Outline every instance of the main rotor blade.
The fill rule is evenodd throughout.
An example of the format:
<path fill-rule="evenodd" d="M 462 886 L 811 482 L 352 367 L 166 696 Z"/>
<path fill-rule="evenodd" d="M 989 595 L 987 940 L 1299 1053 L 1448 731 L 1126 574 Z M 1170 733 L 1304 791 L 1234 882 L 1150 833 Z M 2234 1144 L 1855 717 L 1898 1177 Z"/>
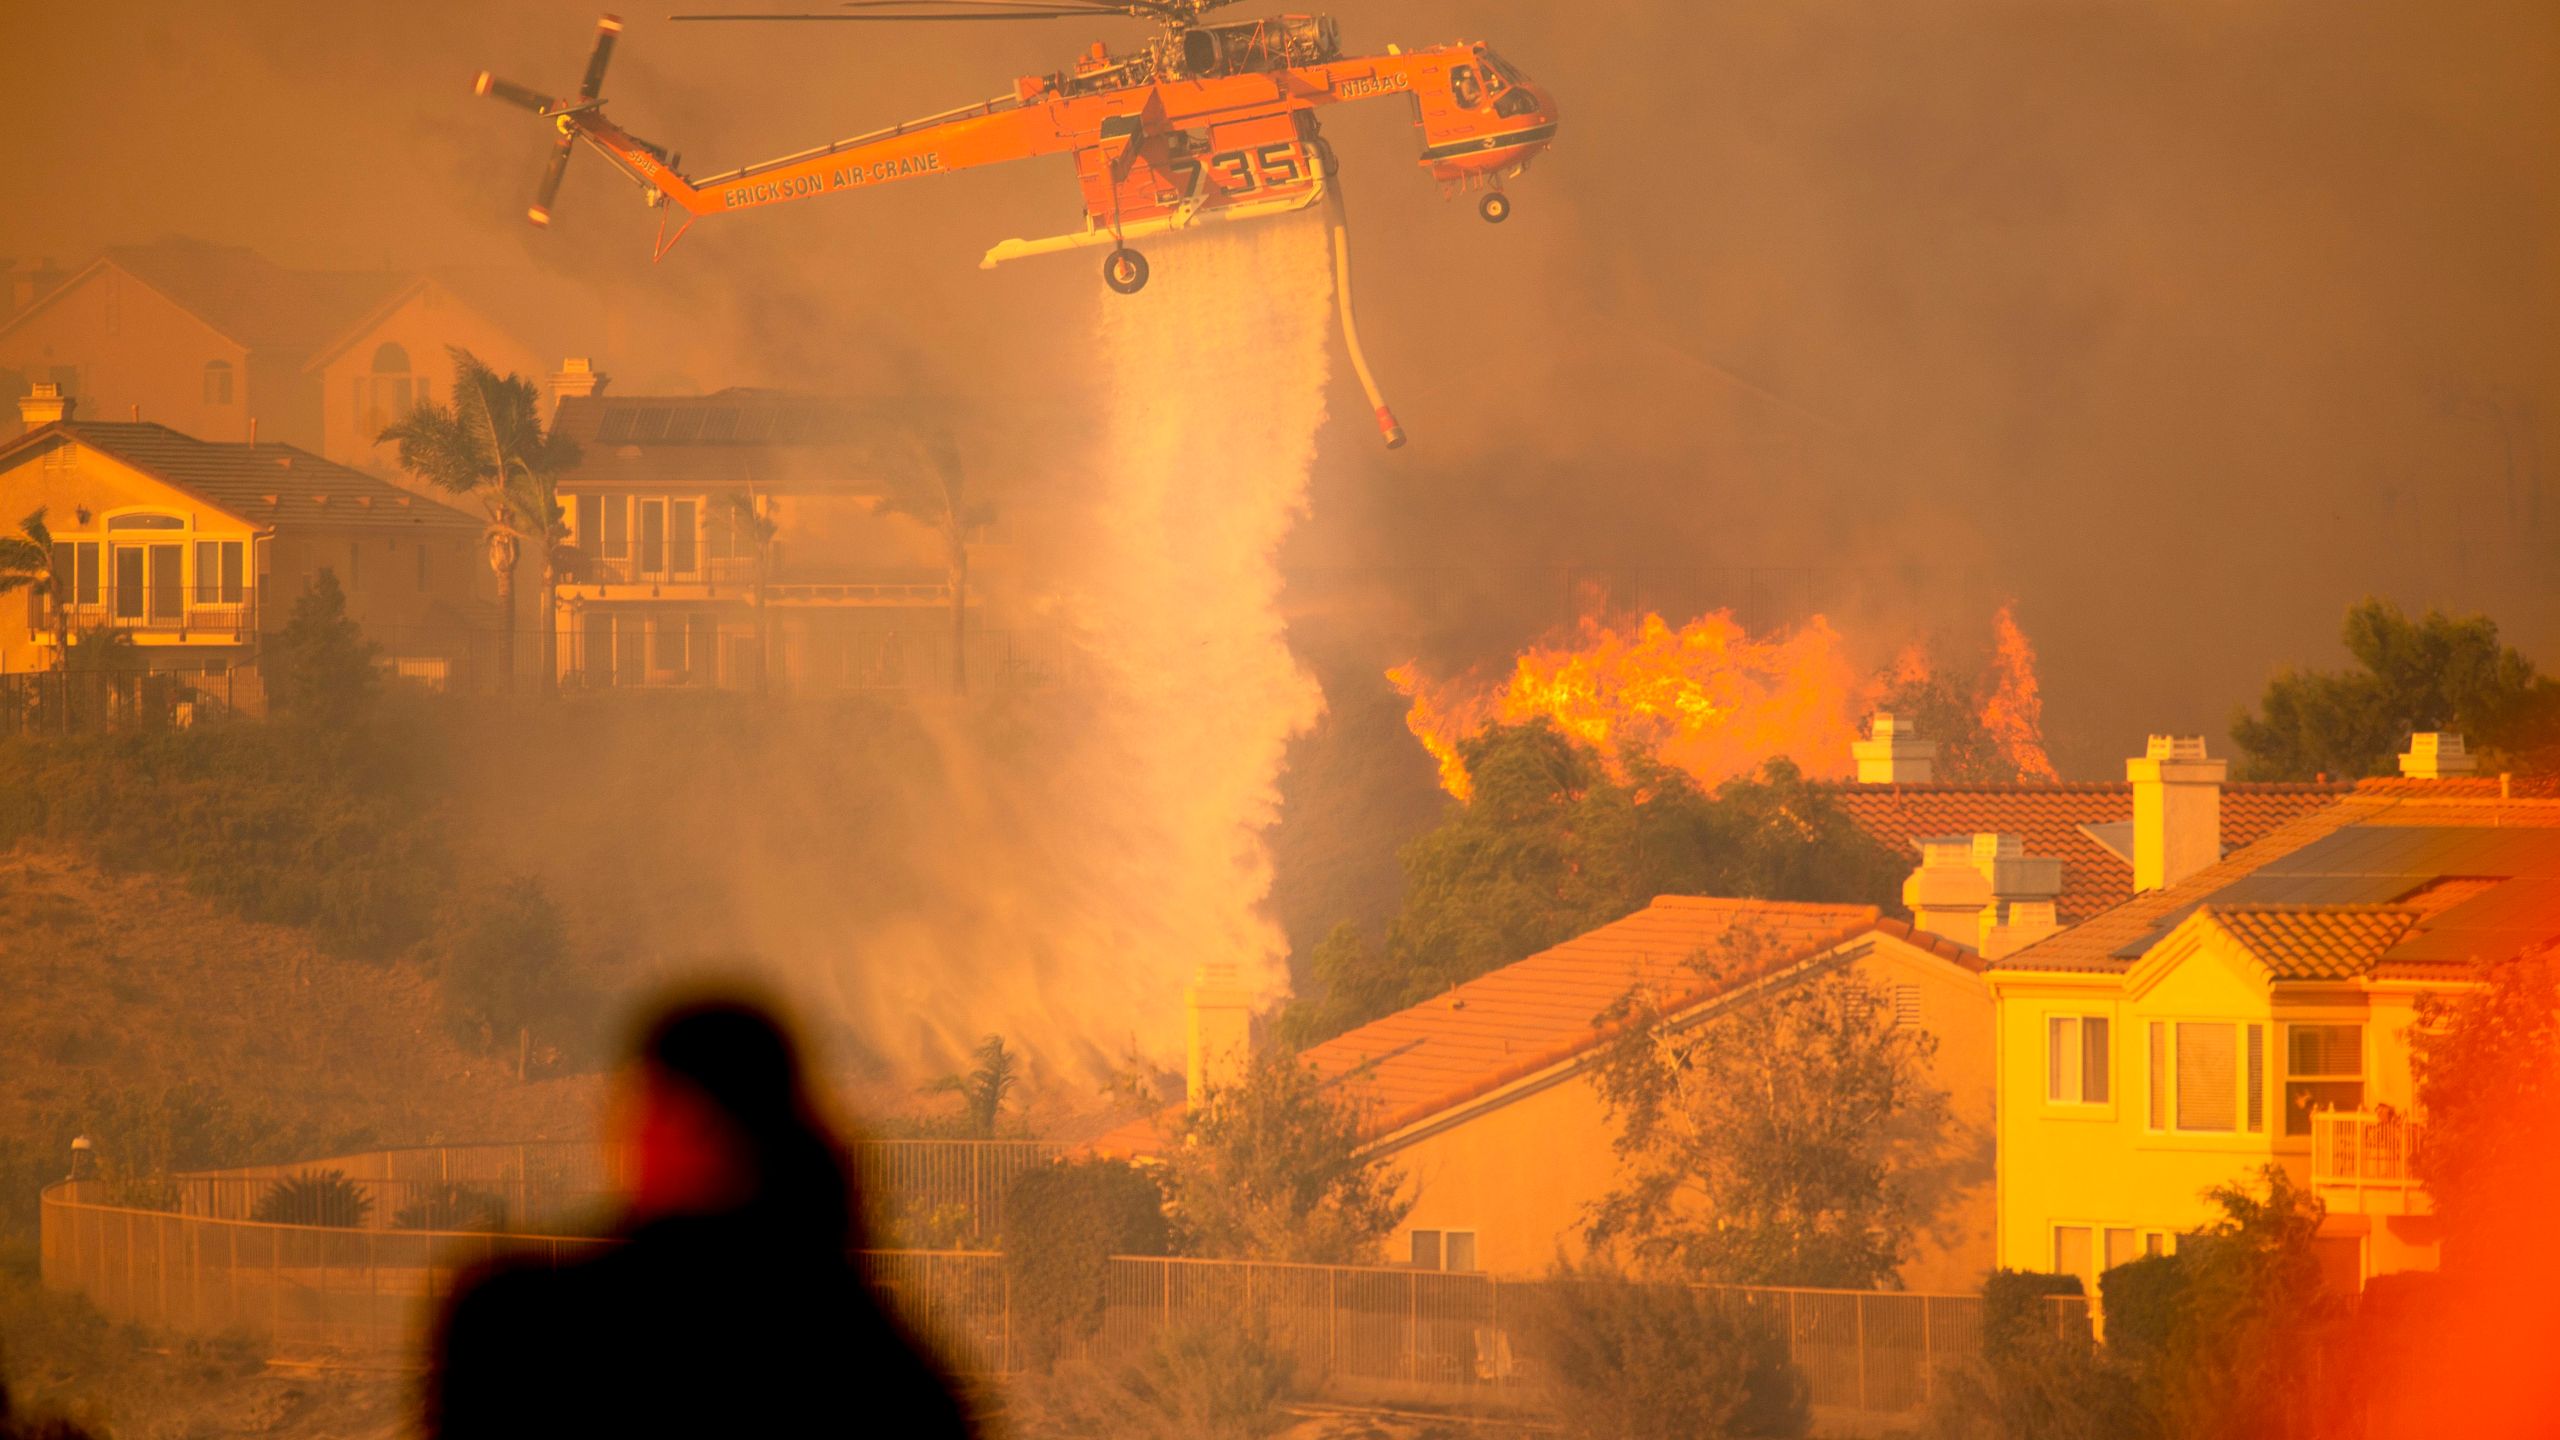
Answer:
<path fill-rule="evenodd" d="M 576 142 L 575 137 L 564 135 L 555 149 L 539 183 L 535 201 L 527 215 L 535 225 L 548 226 L 550 213 Z"/>
<path fill-rule="evenodd" d="M 1029 9 L 1043 11 L 1075 9 L 1098 15 L 1128 14 L 1135 7 L 1134 3 L 1113 3 L 1109 0 L 840 0 L 839 8 L 847 10 L 892 10 L 911 11 L 921 7 L 949 7 L 961 13 L 980 7 L 988 11 Z"/>
<path fill-rule="evenodd" d="M 486 71 L 479 73 L 474 86 L 475 94 L 498 100 L 539 113 L 547 112 L 554 103 L 552 98 L 529 88 L 494 76 Z"/>
<path fill-rule="evenodd" d="M 1093 18 L 1100 12 L 1078 9 L 1008 11 L 999 13 L 901 14 L 862 13 L 854 14 L 813 13 L 749 14 L 673 14 L 668 17 L 675 21 L 800 21 L 899 23 L 926 22 L 995 22 L 1038 19 Z"/>
<path fill-rule="evenodd" d="M 600 18 L 595 42 L 579 91 L 581 100 L 593 100 L 597 98 L 622 25 L 618 17 L 608 14 Z"/>

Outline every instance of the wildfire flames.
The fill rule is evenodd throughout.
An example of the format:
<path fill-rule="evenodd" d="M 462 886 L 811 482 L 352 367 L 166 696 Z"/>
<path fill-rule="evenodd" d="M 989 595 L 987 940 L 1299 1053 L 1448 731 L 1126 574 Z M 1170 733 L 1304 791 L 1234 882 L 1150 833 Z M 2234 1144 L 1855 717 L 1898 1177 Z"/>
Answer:
<path fill-rule="evenodd" d="M 1929 680 L 1933 667 L 1927 649 L 1909 645 L 1886 669 L 1862 676 L 1838 631 L 1821 615 L 1788 632 L 1754 638 L 1725 610 L 1675 626 L 1653 613 L 1626 629 L 1586 616 L 1568 640 L 1531 646 L 1517 657 L 1506 683 L 1488 684 L 1470 676 L 1434 681 L 1410 663 L 1387 671 L 1387 679 L 1410 701 L 1406 727 L 1435 759 L 1443 789 L 1465 801 L 1473 788 L 1459 746 L 1488 727 L 1543 719 L 1595 747 L 1613 766 L 1631 751 L 1647 753 L 1709 785 L 1755 770 L 1770 757 L 1789 756 L 1810 776 L 1846 776 L 1862 719 L 1889 692 Z M 2023 779 L 2056 780 L 2041 738 L 2041 702 L 2032 648 L 2005 605 L 1995 617 L 1992 662 L 1977 702 L 1984 734 Z"/>

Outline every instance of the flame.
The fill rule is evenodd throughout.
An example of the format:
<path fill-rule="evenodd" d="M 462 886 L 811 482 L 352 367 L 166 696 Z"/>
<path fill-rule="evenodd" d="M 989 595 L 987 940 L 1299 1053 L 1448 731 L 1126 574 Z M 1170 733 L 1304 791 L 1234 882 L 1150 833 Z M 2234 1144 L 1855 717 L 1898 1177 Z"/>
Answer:
<path fill-rule="evenodd" d="M 2011 605 L 2003 604 L 1995 615 L 1994 685 L 1979 709 L 1981 724 L 2022 779 L 2052 782 L 2060 780 L 2041 742 L 2041 700 L 2033 647 L 2015 622 Z"/>
<path fill-rule="evenodd" d="M 1461 682 L 1432 683 L 1412 663 L 1388 672 L 1388 680 L 1412 701 L 1406 725 L 1437 761 L 1443 788 L 1464 801 L 1471 790 L 1458 744 L 1492 725 L 1542 719 L 1591 744 L 1617 771 L 1626 752 L 1640 750 L 1709 784 L 1752 770 L 1771 755 L 1791 754 L 1812 774 L 1846 774 L 1861 686 L 1838 633 L 1819 615 L 1783 637 L 1754 639 L 1724 610 L 1676 627 L 1649 613 L 1630 632 L 1586 617 L 1569 644 L 1535 645 L 1518 656 L 1506 687 L 1490 693 Z"/>
<path fill-rule="evenodd" d="M 1518 655 L 1507 681 L 1495 686 L 1468 675 L 1435 682 L 1411 662 L 1387 671 L 1387 679 L 1409 702 L 1406 726 L 1433 758 L 1444 790 L 1464 802 L 1473 792 L 1460 744 L 1491 726 L 1543 719 L 1593 746 L 1621 779 L 1627 754 L 1643 752 L 1712 786 L 1783 754 L 1817 779 L 1846 776 L 1862 717 L 1892 690 L 1930 684 L 1938 668 L 1926 644 L 1906 643 L 1888 666 L 1863 677 L 1847 657 L 1843 636 L 1821 615 L 1793 630 L 1756 638 L 1722 609 L 1677 627 L 1651 613 L 1628 629 L 1587 615 L 1566 640 L 1533 645 Z M 2032 647 L 2005 605 L 1995 616 L 1993 666 L 1978 685 L 1949 682 L 1962 709 L 1977 712 L 1984 739 L 2026 780 L 2059 779 L 2042 745 L 2040 690 Z"/>

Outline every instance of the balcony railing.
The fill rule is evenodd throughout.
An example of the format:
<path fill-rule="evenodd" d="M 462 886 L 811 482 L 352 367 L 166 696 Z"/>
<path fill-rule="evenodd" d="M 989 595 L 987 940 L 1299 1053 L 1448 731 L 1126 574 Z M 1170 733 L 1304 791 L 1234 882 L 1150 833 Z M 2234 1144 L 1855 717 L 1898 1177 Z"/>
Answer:
<path fill-rule="evenodd" d="M 75 637 L 85 631 L 109 630 L 141 636 L 150 635 L 218 643 L 240 643 L 254 638 L 258 628 L 255 586 L 230 589 L 183 587 L 173 593 L 153 591 L 120 594 L 111 588 L 101 590 L 98 602 L 68 605 L 65 628 Z M 30 635 L 40 643 L 48 643 L 58 630 L 56 608 L 40 600 L 29 606 Z"/>
<path fill-rule="evenodd" d="M 574 583 L 599 584 L 743 584 L 754 579 L 755 563 L 750 557 L 699 557 L 681 567 L 664 561 L 646 562 L 634 556 L 610 557 L 582 557 L 564 579 Z"/>
<path fill-rule="evenodd" d="M 2399 1115 L 2383 1117 L 2371 1113 L 2331 1111 L 2313 1115 L 2312 1173 L 2314 1185 L 2370 1190 L 2411 1191 L 2420 1187 L 2415 1164 L 2422 1143 L 2423 1123 Z"/>

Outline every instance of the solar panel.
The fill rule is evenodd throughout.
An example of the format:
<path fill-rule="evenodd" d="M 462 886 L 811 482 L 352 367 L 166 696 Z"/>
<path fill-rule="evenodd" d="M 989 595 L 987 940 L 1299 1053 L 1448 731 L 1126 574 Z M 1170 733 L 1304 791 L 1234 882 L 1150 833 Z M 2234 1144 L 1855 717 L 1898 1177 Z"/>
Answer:
<path fill-rule="evenodd" d="M 690 443 L 700 434 L 706 413 L 697 407 L 687 406 L 675 410 L 670 418 L 665 437 L 669 443 Z"/>
<path fill-rule="evenodd" d="M 632 424 L 632 438 L 635 442 L 646 443 L 656 442 L 664 437 L 670 418 L 670 409 L 664 406 L 649 406 L 637 411 Z"/>
<path fill-rule="evenodd" d="M 607 410 L 599 425 L 598 440 L 604 443 L 619 443 L 628 439 L 632 425 L 633 413 L 629 408 L 616 407 Z"/>
<path fill-rule="evenodd" d="M 720 406 L 705 411 L 700 437 L 705 443 L 726 443 L 734 437 L 738 428 L 739 412 L 735 406 Z"/>

